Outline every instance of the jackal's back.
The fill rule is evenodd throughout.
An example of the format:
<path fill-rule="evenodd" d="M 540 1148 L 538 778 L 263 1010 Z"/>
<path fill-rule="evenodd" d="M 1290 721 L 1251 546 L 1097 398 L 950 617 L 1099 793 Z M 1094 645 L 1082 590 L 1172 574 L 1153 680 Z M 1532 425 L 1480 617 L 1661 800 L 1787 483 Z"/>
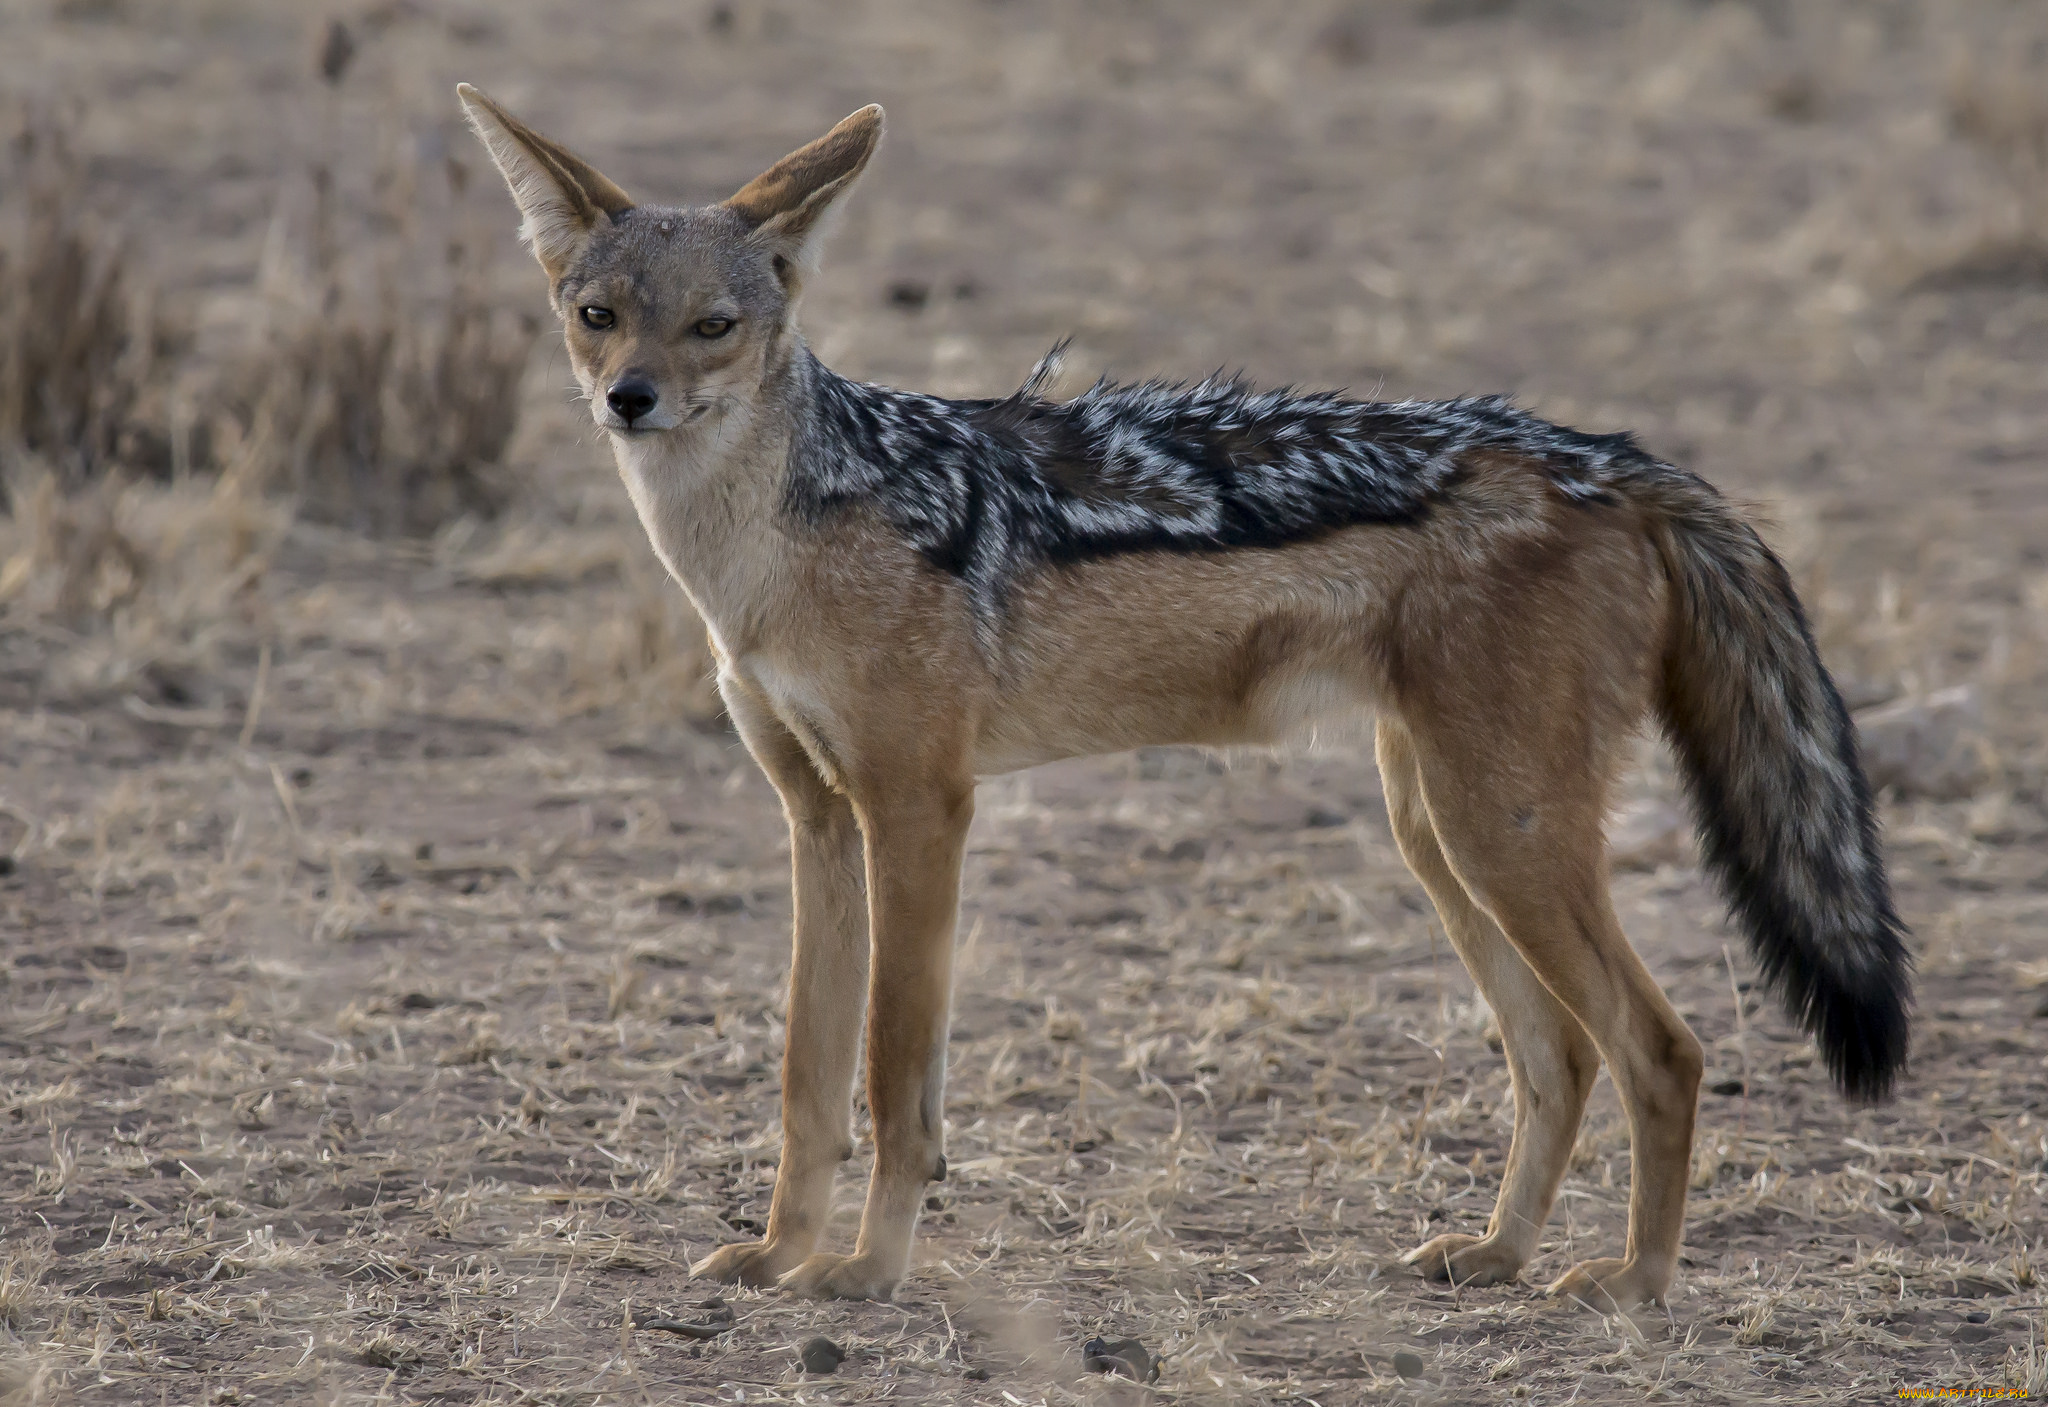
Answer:
<path fill-rule="evenodd" d="M 950 401 L 846 380 L 811 360 L 804 369 L 808 404 L 792 457 L 788 505 L 800 518 L 816 523 L 857 504 L 869 504 L 903 532 L 930 563 L 965 580 L 978 615 L 996 616 L 1016 576 L 1039 565 L 1139 552 L 1202 553 L 1293 544 L 1352 526 L 1419 522 L 1448 496 L 1476 453 L 1505 454 L 1539 469 L 1568 498 L 1589 503 L 1607 498 L 1616 478 L 1659 468 L 1629 435 L 1588 435 L 1549 424 L 1498 396 L 1430 402 L 1359 402 L 1334 393 L 1255 389 L 1238 379 L 1217 377 L 1194 384 L 1101 382 L 1066 402 L 1040 399 L 1046 364 L 1010 398 Z"/>

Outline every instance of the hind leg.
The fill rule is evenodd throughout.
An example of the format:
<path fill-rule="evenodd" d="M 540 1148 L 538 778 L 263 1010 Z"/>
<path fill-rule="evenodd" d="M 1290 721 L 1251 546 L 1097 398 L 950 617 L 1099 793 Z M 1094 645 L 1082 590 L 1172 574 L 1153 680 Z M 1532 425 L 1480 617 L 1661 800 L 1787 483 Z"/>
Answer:
<path fill-rule="evenodd" d="M 1583 1026 L 1539 979 L 1492 919 L 1473 901 L 1443 853 L 1425 805 L 1412 739 L 1400 724 L 1382 718 L 1376 734 L 1377 754 L 1393 829 L 1404 858 L 1431 897 L 1452 943 L 1498 1019 L 1514 1091 L 1514 1128 L 1500 1194 L 1484 1237 L 1456 1234 L 1440 1235 L 1402 1257 L 1429 1278 L 1482 1286 L 1514 1280 L 1535 1251 L 1569 1157 L 1598 1065 L 1598 1053 Z"/>
<path fill-rule="evenodd" d="M 1632 1172 L 1626 1254 L 1579 1264 L 1551 1285 L 1549 1290 L 1607 1312 L 1662 1298 L 1676 1272 L 1703 1050 L 1628 943 L 1611 905 L 1603 834 L 1605 771 L 1589 754 L 1581 714 L 1576 727 L 1561 713 L 1552 732 L 1531 727 L 1509 707 L 1490 717 L 1438 715 L 1416 730 L 1416 756 L 1424 801 L 1451 870 L 1495 922 L 1543 985 L 1582 1025 L 1611 1071 L 1630 1127 Z"/>

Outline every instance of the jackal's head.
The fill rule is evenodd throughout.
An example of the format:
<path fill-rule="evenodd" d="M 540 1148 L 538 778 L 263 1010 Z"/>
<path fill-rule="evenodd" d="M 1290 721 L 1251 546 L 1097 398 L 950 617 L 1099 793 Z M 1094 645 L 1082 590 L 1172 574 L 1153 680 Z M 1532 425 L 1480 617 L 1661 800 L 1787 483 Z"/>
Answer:
<path fill-rule="evenodd" d="M 457 94 L 524 216 L 522 233 L 549 277 L 552 304 L 563 321 L 572 365 L 599 426 L 620 436 L 658 435 L 694 426 L 712 427 L 734 411 L 750 408 L 764 382 L 787 361 L 802 282 L 814 270 L 829 216 L 854 183 L 881 140 L 884 113 L 877 105 L 862 108 L 817 140 L 786 157 L 721 204 L 692 208 L 641 206 L 586 162 L 522 124 L 478 90 L 464 83 Z"/>

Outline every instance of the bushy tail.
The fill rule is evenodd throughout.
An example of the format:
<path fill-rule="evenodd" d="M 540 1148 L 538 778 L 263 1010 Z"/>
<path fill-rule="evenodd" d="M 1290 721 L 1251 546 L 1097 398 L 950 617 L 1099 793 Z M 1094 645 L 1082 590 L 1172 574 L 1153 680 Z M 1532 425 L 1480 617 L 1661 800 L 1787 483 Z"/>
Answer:
<path fill-rule="evenodd" d="M 1874 1100 L 1886 1096 L 1907 1059 L 1911 964 L 1886 877 L 1870 793 L 1847 710 L 1821 660 L 1787 572 L 1750 526 L 1708 484 L 1688 474 L 1661 466 L 1630 489 L 1662 518 L 1659 545 L 1674 588 L 1672 632 L 1661 683 L 1661 720 L 1678 754 L 1701 836 L 1704 859 L 1724 890 L 1766 981 L 1815 1041 L 1835 1081 L 1851 1099 Z"/>

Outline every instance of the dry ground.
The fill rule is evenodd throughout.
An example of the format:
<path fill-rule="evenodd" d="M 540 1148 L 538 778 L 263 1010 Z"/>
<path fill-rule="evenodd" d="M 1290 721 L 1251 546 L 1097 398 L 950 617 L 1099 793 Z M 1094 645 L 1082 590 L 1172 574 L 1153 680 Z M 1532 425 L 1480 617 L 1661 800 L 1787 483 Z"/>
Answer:
<path fill-rule="evenodd" d="M 2048 1227 L 2048 840 L 2040 702 L 2048 693 L 2048 256 L 2043 253 L 2048 70 L 2030 9 L 2000 3 L 1087 3 L 1071 0 L 401 3 L 346 10 L 362 53 L 332 93 L 311 76 L 317 14 L 251 0 L 9 0 L 0 13 L 6 91 L 82 102 L 83 200 L 124 226 L 205 361 L 235 347 L 266 229 L 313 159 L 334 161 L 356 237 L 378 239 L 363 149 L 462 154 L 448 88 L 469 77 L 651 196 L 712 199 L 861 101 L 883 100 L 894 127 L 808 314 L 816 345 L 843 370 L 955 393 L 1002 389 L 1061 334 L 1081 371 L 1181 375 L 1241 364 L 1259 377 L 1422 395 L 1497 388 L 1588 429 L 1623 425 L 1771 510 L 1843 679 L 1863 703 L 1968 686 L 1984 716 L 1969 795 L 1886 801 L 1895 877 L 1922 956 L 1916 1067 L 1894 1104 L 1845 1108 L 1780 1013 L 1748 992 L 1748 962 L 1683 850 L 1617 875 L 1623 920 L 1711 1050 L 1685 1261 L 1666 1316 L 1608 1323 L 1516 1288 L 1461 1293 L 1420 1283 L 1393 1258 L 1432 1232 L 1484 1220 L 1507 1143 L 1506 1077 L 1480 1006 L 1391 845 L 1366 749 L 1349 741 L 1289 760 L 1166 752 L 1067 764 L 985 786 L 967 881 L 949 1099 L 949 1164 L 897 1303 L 846 1306 L 727 1291 L 732 1329 L 705 1342 L 621 1328 L 629 1312 L 715 1321 L 687 1262 L 760 1225 L 776 1159 L 787 853 L 769 789 L 704 708 L 701 662 L 544 341 L 531 362 L 511 515 L 398 544 L 349 536 L 210 478 L 126 490 L 113 510 L 148 567 L 96 621 L 63 620 L 23 577 L 0 618 L 0 1347 L 7 1403 L 1135 1401 L 1147 1393 L 1080 1373 L 1082 1339 L 1132 1333 L 1168 1355 L 1158 1397 L 1222 1401 L 1867 1401 L 1915 1386 L 2048 1386 L 2041 1264 Z M 1602 1084 L 1534 1282 L 1619 1239 L 1629 1170 L 1613 1092 Z M 505 299 L 538 310 L 541 292 L 491 188 Z M 822 1331 L 853 1351 L 836 1378 L 802 1378 L 793 1346 Z M 44 504 L 19 506 L 2 555 L 48 573 L 29 551 Z M 1654 807 L 1671 787 L 1649 748 L 1630 794 Z M 849 1235 L 863 1163 L 841 1194 Z"/>

